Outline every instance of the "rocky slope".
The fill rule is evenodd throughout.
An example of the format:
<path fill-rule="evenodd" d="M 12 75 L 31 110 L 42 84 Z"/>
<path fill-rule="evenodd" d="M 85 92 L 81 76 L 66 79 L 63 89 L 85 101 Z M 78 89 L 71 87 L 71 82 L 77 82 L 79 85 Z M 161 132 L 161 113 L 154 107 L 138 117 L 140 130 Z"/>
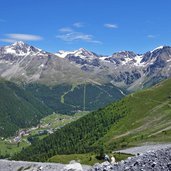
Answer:
<path fill-rule="evenodd" d="M 17 42 L 11 45 L 5 46 L 0 48 L 0 76 L 12 81 L 29 83 L 32 82 L 37 82 L 50 85 L 54 85 L 64 83 L 76 83 L 81 84 L 84 82 L 103 84 L 106 83 L 111 83 L 119 87 L 123 87 L 132 90 L 150 86 L 158 82 L 163 79 L 167 78 L 171 76 L 171 47 L 167 46 L 162 46 L 155 49 L 144 54 L 139 55 L 131 51 L 123 51 L 114 53 L 110 56 L 100 55 L 89 51 L 83 48 L 71 52 L 65 51 L 60 51 L 54 54 L 50 53 L 29 45 L 22 42 Z"/>
<path fill-rule="evenodd" d="M 55 85 L 61 83 L 75 83 L 79 82 L 80 83 L 84 81 L 88 76 L 87 74 L 83 72 L 74 65 L 68 62 L 64 59 L 59 58 L 53 54 L 34 47 L 29 45 L 22 42 L 17 42 L 9 46 L 1 47 L 0 50 L 0 76 L 6 79 L 11 81 L 28 83 L 33 82 L 38 82 L 46 84 Z"/>
<path fill-rule="evenodd" d="M 127 154 L 131 154 L 135 155 L 139 153 L 140 155 L 140 153 L 144 153 L 151 150 L 154 151 L 159 150 L 157 149 L 167 148 L 171 148 L 171 144 L 169 143 L 164 144 L 162 143 L 163 144 L 156 143 L 158 144 L 150 143 L 144 143 L 142 146 L 134 147 L 129 148 L 120 150 L 118 151 L 113 151 L 115 152 L 119 153 L 118 152 Z"/>
<path fill-rule="evenodd" d="M 88 111 L 95 110 L 123 97 L 127 92 L 117 87 L 105 80 L 106 78 L 99 77 L 93 72 L 88 72 L 83 70 L 77 65 L 71 61 L 67 58 L 61 58 L 54 54 L 44 51 L 40 49 L 27 44 L 20 41 L 8 46 L 0 47 L 0 80 L 2 78 L 11 82 L 17 83 L 25 92 L 29 92 L 33 97 L 50 108 L 54 112 L 68 114 L 75 113 L 81 111 Z M 90 60 L 95 54 L 84 50 L 85 49 L 81 49 L 73 55 L 87 56 Z M 6 107 L 7 113 L 9 109 Z M 17 110 L 12 108 L 11 108 L 11 110 Z M 1 92 L 0 96 L 3 96 Z M 75 58 L 80 58 L 76 56 Z"/>
<path fill-rule="evenodd" d="M 171 47 L 167 46 L 162 46 L 153 50 L 141 55 L 135 53 L 131 51 L 123 51 L 117 52 L 110 56 L 106 56 L 98 55 L 94 53 L 82 48 L 78 50 L 70 52 L 61 51 L 55 54 L 58 56 L 68 60 L 69 62 L 73 63 L 77 66 L 82 70 L 95 75 L 99 77 L 101 81 L 105 81 L 110 82 L 119 87 L 125 87 L 131 90 L 140 89 L 138 88 L 148 87 L 158 82 L 163 79 L 167 78 L 171 76 L 171 70 L 170 66 L 171 62 Z"/>
<path fill-rule="evenodd" d="M 127 160 L 112 164 L 108 162 L 105 162 L 100 164 L 96 164 L 92 167 L 83 165 L 82 166 L 78 163 L 73 161 L 68 164 L 69 165 L 59 164 L 46 163 L 36 162 L 30 162 L 16 161 L 0 160 L 0 171 L 24 171 L 22 170 L 31 171 L 72 171 L 124 171 L 170 171 L 171 169 L 171 148 L 167 148 L 163 149 L 159 149 L 155 151 L 149 151 L 143 154 L 140 154 L 135 157 L 129 157 Z"/>
<path fill-rule="evenodd" d="M 94 171 L 134 171 L 170 171 L 171 169 L 171 148 L 167 148 L 165 149 L 160 149 L 156 151 L 150 151 L 146 153 L 142 154 L 139 155 L 135 157 L 131 157 L 124 161 L 114 164 L 110 164 L 109 162 L 105 162 L 101 164 L 97 164 L 91 169 L 89 170 Z"/>
<path fill-rule="evenodd" d="M 76 162 L 72 161 L 71 162 L 70 164 L 66 165 L 58 163 L 50 163 L 32 162 L 14 161 L 4 160 L 0 160 L 0 171 L 72 171 L 87 171 L 91 168 L 90 166 L 82 165 Z"/>

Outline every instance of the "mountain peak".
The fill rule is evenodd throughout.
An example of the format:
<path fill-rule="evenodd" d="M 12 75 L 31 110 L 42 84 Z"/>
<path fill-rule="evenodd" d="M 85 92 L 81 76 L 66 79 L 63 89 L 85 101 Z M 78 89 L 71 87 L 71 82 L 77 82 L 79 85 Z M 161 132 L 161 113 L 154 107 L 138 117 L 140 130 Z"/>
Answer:
<path fill-rule="evenodd" d="M 127 58 L 125 57 L 129 58 L 133 58 L 138 55 L 136 54 L 132 51 L 121 51 L 114 53 L 112 56 L 112 57 L 117 58 Z"/>
<path fill-rule="evenodd" d="M 11 47 L 20 48 L 31 47 L 29 45 L 22 41 L 16 41 L 18 42 L 14 42 L 11 46 L 10 44 Z"/>
<path fill-rule="evenodd" d="M 92 52 L 87 50 L 88 49 L 82 48 L 77 49 L 79 50 L 69 51 L 65 51 L 61 50 L 56 53 L 57 56 L 63 58 L 64 58 L 69 55 L 71 55 L 78 56 L 83 58 L 88 57 L 98 57 L 98 55 Z"/>
<path fill-rule="evenodd" d="M 8 46 L 3 47 L 4 54 L 13 54 L 19 56 L 23 56 L 27 55 L 31 53 L 35 53 L 43 51 L 42 50 L 37 48 L 33 46 L 31 46 L 27 44 L 22 41 L 18 41 Z"/>
<path fill-rule="evenodd" d="M 79 48 L 78 51 L 86 51 L 87 53 L 88 50 L 84 48 Z"/>
<path fill-rule="evenodd" d="M 98 57 L 98 55 L 84 48 L 78 48 L 80 49 L 76 50 L 74 54 L 77 56 L 84 57 Z"/>
<path fill-rule="evenodd" d="M 19 41 L 15 42 L 12 44 L 13 46 L 20 45 L 24 45 L 26 44 L 22 41 Z"/>

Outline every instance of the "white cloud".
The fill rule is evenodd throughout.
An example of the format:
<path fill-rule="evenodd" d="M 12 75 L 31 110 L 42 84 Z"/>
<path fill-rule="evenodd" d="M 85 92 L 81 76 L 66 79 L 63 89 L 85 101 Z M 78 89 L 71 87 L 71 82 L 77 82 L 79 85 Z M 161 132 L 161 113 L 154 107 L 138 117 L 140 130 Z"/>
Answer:
<path fill-rule="evenodd" d="M 59 31 L 60 32 L 72 32 L 73 30 L 69 27 L 62 27 L 64 28 L 60 28 Z"/>
<path fill-rule="evenodd" d="M 77 22 L 73 24 L 73 26 L 79 28 L 84 27 L 84 24 L 80 22 Z"/>
<path fill-rule="evenodd" d="M 62 40 L 67 42 L 80 41 L 88 42 L 92 43 L 96 43 L 100 44 L 103 42 L 96 40 L 94 40 L 93 36 L 88 34 L 80 33 L 82 32 L 78 32 L 72 31 L 74 32 L 71 32 L 64 34 L 57 35 L 56 37 Z"/>
<path fill-rule="evenodd" d="M 156 35 L 147 35 L 147 38 L 153 39 L 156 38 Z"/>
<path fill-rule="evenodd" d="M 42 37 L 38 35 L 26 34 L 6 34 L 6 36 L 10 39 L 18 40 L 29 41 L 36 41 L 44 39 Z"/>
<path fill-rule="evenodd" d="M 17 41 L 17 40 L 5 38 L 4 39 L 0 39 L 1 42 L 13 43 Z"/>
<path fill-rule="evenodd" d="M 104 27 L 112 29 L 117 29 L 119 27 L 115 24 L 111 24 L 107 23 L 109 24 L 104 24 Z"/>

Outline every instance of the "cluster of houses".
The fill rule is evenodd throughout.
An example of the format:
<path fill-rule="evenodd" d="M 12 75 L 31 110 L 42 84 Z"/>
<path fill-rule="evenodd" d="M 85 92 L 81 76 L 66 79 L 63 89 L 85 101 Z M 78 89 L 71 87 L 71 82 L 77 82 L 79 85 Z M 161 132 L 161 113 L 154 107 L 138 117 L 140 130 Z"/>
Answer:
<path fill-rule="evenodd" d="M 15 137 L 11 138 L 8 140 L 10 143 L 14 143 L 16 144 L 20 142 L 21 142 L 22 138 L 28 136 L 28 137 L 32 135 L 31 134 L 32 132 L 37 130 L 36 134 L 34 135 L 37 136 L 38 136 L 50 134 L 54 133 L 54 131 L 58 130 L 56 129 L 61 129 L 65 124 L 62 126 L 57 127 L 55 128 L 51 128 L 51 123 L 44 124 L 44 126 L 41 122 L 38 126 L 27 129 L 24 129 L 20 130 L 17 132 Z M 55 121 L 57 121 L 64 122 L 65 118 L 56 118 Z M 28 142 L 29 144 L 29 141 Z"/>

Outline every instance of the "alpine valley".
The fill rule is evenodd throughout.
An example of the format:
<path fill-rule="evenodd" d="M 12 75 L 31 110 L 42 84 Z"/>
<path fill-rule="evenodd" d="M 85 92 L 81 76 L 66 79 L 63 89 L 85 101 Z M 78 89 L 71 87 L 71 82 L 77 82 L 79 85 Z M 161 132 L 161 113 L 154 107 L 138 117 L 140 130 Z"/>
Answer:
<path fill-rule="evenodd" d="M 19 128 L 23 128 L 39 124 L 40 119 L 54 112 L 64 114 L 71 114 L 83 111 L 93 111 L 103 107 L 110 103 L 120 99 L 132 92 L 142 89 L 150 87 L 163 80 L 171 76 L 171 47 L 167 46 L 162 46 L 155 49 L 144 54 L 137 54 L 131 51 L 120 51 L 109 56 L 105 55 L 99 55 L 82 48 L 71 52 L 65 51 L 60 51 L 56 53 L 50 53 L 20 41 L 11 45 L 2 47 L 0 49 L 0 75 L 1 79 L 0 84 L 0 112 L 1 120 L 0 135 L 6 137 L 14 134 Z"/>
<path fill-rule="evenodd" d="M 4 46 L 0 48 L 0 147 L 0 158 L 5 158 L 17 160 L 69 163 L 69 161 L 78 159 L 83 164 L 93 165 L 93 163 L 102 162 L 102 156 L 106 151 L 109 155 L 114 150 L 143 145 L 146 143 L 166 143 L 170 142 L 170 125 L 171 119 L 170 115 L 171 111 L 170 107 L 171 67 L 171 47 L 167 46 L 161 46 L 151 51 L 141 54 L 137 54 L 131 51 L 122 51 L 114 53 L 110 56 L 104 55 L 99 55 L 82 48 L 74 51 L 61 51 L 54 53 L 47 52 L 20 41 L 8 46 Z M 131 154 L 117 154 L 116 152 L 115 157 L 117 161 L 127 158 Z M 18 169 L 24 169 L 17 164 Z"/>

